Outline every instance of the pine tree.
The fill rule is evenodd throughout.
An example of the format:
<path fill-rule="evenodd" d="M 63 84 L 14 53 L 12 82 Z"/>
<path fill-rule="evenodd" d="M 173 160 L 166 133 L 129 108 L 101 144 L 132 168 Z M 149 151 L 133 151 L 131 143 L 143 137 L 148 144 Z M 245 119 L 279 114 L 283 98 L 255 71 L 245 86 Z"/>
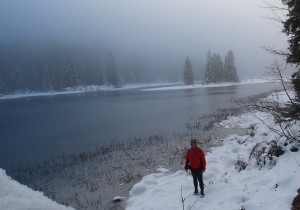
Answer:
<path fill-rule="evenodd" d="M 237 75 L 235 64 L 234 57 L 232 50 L 230 50 L 225 57 L 224 70 L 224 81 L 227 82 L 238 82 L 239 80 L 238 76 Z"/>
<path fill-rule="evenodd" d="M 119 83 L 118 85 L 118 74 L 116 65 L 113 57 L 112 54 L 109 54 L 107 62 L 107 66 L 106 77 L 108 84 L 113 86 L 114 87 L 118 87 Z"/>
<path fill-rule="evenodd" d="M 207 54 L 207 60 L 205 72 L 204 81 L 207 84 L 212 83 L 214 80 L 214 74 L 212 66 L 212 58 L 210 48 Z"/>
<path fill-rule="evenodd" d="M 194 82 L 193 75 L 192 66 L 188 57 L 189 56 L 187 56 L 184 67 L 183 76 L 184 74 L 184 83 L 187 85 L 192 85 Z"/>
<path fill-rule="evenodd" d="M 286 15 L 288 16 L 287 20 L 283 21 L 283 27 L 284 25 L 283 32 L 287 34 L 286 35 L 290 36 L 290 39 L 288 40 L 289 44 L 288 50 L 289 48 L 290 53 L 287 57 L 287 62 L 292 63 L 294 63 L 298 65 L 300 64 L 300 18 L 299 20 L 300 14 L 300 2 L 297 0 L 282 0 L 283 4 L 287 5 L 289 13 Z"/>
<path fill-rule="evenodd" d="M 215 82 L 218 83 L 222 82 L 224 77 L 224 68 L 222 59 L 220 55 L 221 54 L 214 54 L 213 57 L 212 61 L 213 63 L 215 74 Z"/>
<path fill-rule="evenodd" d="M 218 83 L 223 81 L 224 73 L 223 67 L 223 63 L 222 59 L 220 55 L 215 53 L 212 56 L 210 49 L 207 55 L 207 61 L 205 73 L 204 81 L 206 84 L 213 83 Z"/>
<path fill-rule="evenodd" d="M 292 82 L 296 95 L 297 101 L 300 101 L 300 70 L 298 70 L 298 71 L 292 74 Z"/>
<path fill-rule="evenodd" d="M 297 64 L 295 65 L 299 66 L 300 62 L 300 18 L 299 20 L 300 14 L 300 2 L 297 0 L 282 0 L 283 5 L 284 4 L 288 6 L 287 10 L 288 12 L 287 16 L 288 18 L 284 21 L 283 22 L 283 31 L 286 35 L 290 37 L 288 41 L 289 43 L 289 48 L 288 46 L 289 53 L 287 56 L 287 63 Z M 297 95 L 298 100 L 300 100 L 300 69 L 292 75 L 292 83 L 296 92 L 296 97 Z"/>

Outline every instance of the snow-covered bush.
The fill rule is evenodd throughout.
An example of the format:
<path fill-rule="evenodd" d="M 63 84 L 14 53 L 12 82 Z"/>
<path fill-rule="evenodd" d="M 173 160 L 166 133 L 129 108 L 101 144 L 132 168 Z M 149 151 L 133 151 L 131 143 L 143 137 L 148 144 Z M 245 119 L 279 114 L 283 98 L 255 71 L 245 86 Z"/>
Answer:
<path fill-rule="evenodd" d="M 237 162 L 235 164 L 235 169 L 239 171 L 237 172 L 242 172 L 240 171 L 245 170 L 248 165 L 249 164 L 238 156 Z"/>
<path fill-rule="evenodd" d="M 255 159 L 258 166 L 262 167 L 268 164 L 272 166 L 276 164 L 276 161 L 278 157 L 284 154 L 284 151 L 282 147 L 276 144 L 278 143 L 274 140 L 270 141 L 272 142 L 267 142 L 265 141 L 257 143 L 251 150 L 250 154 L 249 155 L 249 160 L 253 158 L 254 159 Z"/>

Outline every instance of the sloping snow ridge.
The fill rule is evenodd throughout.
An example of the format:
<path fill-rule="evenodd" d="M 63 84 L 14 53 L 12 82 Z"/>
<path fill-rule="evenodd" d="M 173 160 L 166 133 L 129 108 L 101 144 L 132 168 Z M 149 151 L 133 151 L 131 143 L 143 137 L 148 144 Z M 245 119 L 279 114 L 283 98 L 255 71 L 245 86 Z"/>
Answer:
<path fill-rule="evenodd" d="M 184 199 L 184 209 L 229 210 L 279 210 L 290 209 L 293 198 L 297 195 L 297 190 L 300 186 L 300 152 L 290 152 L 290 145 L 285 147 L 283 145 L 286 139 L 270 131 L 269 126 L 278 128 L 270 114 L 256 111 L 257 112 L 247 113 L 237 117 L 232 117 L 220 123 L 218 126 L 245 128 L 249 128 L 249 135 L 241 136 L 235 135 L 231 135 L 222 140 L 223 146 L 212 148 L 210 152 L 206 154 L 207 165 L 207 169 L 204 174 L 205 192 L 205 197 L 201 198 L 192 194 L 194 190 L 191 173 L 187 173 L 183 170 L 173 173 L 159 169 L 158 173 L 151 174 L 146 176 L 132 188 L 127 204 L 126 210 L 158 210 L 162 209 L 167 210 L 179 210 L 183 209 L 182 199 Z M 281 157 L 274 157 L 275 165 L 268 163 L 263 166 L 259 166 L 254 158 L 249 159 L 249 155 L 252 148 L 259 142 L 269 142 L 275 139 L 281 147 L 282 146 L 285 152 Z M 235 166 L 238 159 L 248 163 L 246 169 L 239 172 Z M 300 124 L 299 122 L 294 125 L 294 129 L 299 131 Z"/>
<path fill-rule="evenodd" d="M 3 210 L 70 210 L 74 208 L 64 206 L 57 203 L 51 200 L 45 196 L 40 192 L 34 191 L 26 186 L 19 183 L 13 180 L 8 176 L 6 174 L 4 170 L 0 169 L 0 209 Z"/>

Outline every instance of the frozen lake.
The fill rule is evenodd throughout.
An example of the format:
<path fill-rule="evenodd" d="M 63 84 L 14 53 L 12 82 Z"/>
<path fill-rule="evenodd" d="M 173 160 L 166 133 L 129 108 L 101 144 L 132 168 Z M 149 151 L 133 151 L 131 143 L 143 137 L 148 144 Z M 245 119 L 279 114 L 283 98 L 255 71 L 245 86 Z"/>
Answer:
<path fill-rule="evenodd" d="M 248 85 L 221 87 L 211 87 L 181 90 L 140 91 L 143 89 L 104 91 L 67 95 L 21 98 L 0 101 L 0 168 L 7 169 L 11 166 L 27 164 L 57 156 L 57 154 L 68 153 L 79 150 L 87 145 L 104 145 L 112 141 L 125 139 L 129 136 L 146 136 L 163 132 L 185 130 L 185 124 L 191 117 L 211 113 L 219 108 L 230 106 L 231 101 L 245 96 L 249 96 L 268 91 L 281 86 L 274 84 L 254 84 Z"/>

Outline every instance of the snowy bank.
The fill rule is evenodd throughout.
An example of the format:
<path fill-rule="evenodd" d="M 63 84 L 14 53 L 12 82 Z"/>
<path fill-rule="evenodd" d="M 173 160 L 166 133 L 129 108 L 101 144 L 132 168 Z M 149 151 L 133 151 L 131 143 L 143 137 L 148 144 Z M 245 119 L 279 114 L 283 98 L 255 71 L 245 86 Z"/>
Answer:
<path fill-rule="evenodd" d="M 26 186 L 19 183 L 13 180 L 8 176 L 6 174 L 4 170 L 0 169 L 0 209 L 3 210 L 59 210 L 68 209 L 70 210 L 74 208 L 64 206 L 57 203 L 44 196 L 43 193 L 32 190 Z"/>
<path fill-rule="evenodd" d="M 27 97 L 48 96 L 63 95 L 72 94 L 76 94 L 89 92 L 106 91 L 127 90 L 132 89 L 136 89 L 150 87 L 154 87 L 170 85 L 178 85 L 182 84 L 178 82 L 174 83 L 159 82 L 155 83 L 143 84 L 126 84 L 121 87 L 117 88 L 111 87 L 113 86 L 103 85 L 99 86 L 95 85 L 87 86 L 80 86 L 76 87 L 68 88 L 62 91 L 51 91 L 43 92 L 23 91 L 18 91 L 12 94 L 2 95 L 0 93 L 0 100 L 3 99 L 13 99 Z"/>
<path fill-rule="evenodd" d="M 275 79 L 249 79 L 247 80 L 243 80 L 239 82 L 235 83 L 236 82 L 228 83 L 216 83 L 206 84 L 196 83 L 192 85 L 187 85 L 181 84 L 170 86 L 163 87 L 147 88 L 143 89 L 143 91 L 152 91 L 171 90 L 190 89 L 202 88 L 213 87 L 225 87 L 229 86 L 246 85 L 257 84 L 268 83 L 281 82 Z"/>
<path fill-rule="evenodd" d="M 63 91 L 57 91 L 39 92 L 26 91 L 24 92 L 15 92 L 14 94 L 4 95 L 0 95 L 0 100 L 3 99 L 13 99 L 27 97 L 47 96 L 63 95 L 68 94 L 75 94 L 87 92 L 100 91 L 106 91 L 115 89 L 110 86 L 79 86 L 77 87 L 71 88 L 67 88 Z"/>
<path fill-rule="evenodd" d="M 28 91 L 15 92 L 14 94 L 4 95 L 0 95 L 0 100 L 6 99 L 12 99 L 28 97 L 47 96 L 63 95 L 72 94 L 76 94 L 88 92 L 107 91 L 125 90 L 136 89 L 140 89 L 143 91 L 150 91 L 169 90 L 192 89 L 198 88 L 213 87 L 222 87 L 227 86 L 244 85 L 257 84 L 275 82 L 279 82 L 275 79 L 249 79 L 247 80 L 243 80 L 238 83 L 230 83 L 210 84 L 204 85 L 199 82 L 193 85 L 185 85 L 181 82 L 177 82 L 171 83 L 164 82 L 144 84 L 126 84 L 119 88 L 114 88 L 111 86 L 104 85 L 100 86 L 95 85 L 89 86 L 81 86 L 70 88 L 66 88 L 65 90 L 61 91 L 36 92 Z"/>
<path fill-rule="evenodd" d="M 170 173 L 167 171 L 163 171 L 145 176 L 140 182 L 135 185 L 130 192 L 130 196 L 127 202 L 126 210 L 138 210 L 142 209 L 146 210 L 163 209 L 169 210 L 183 209 L 181 198 L 186 199 L 184 203 L 185 209 L 209 209 L 220 210 L 227 209 L 238 210 L 242 209 L 249 210 L 262 210 L 269 209 L 276 210 L 289 209 L 300 185 L 300 152 L 290 152 L 290 145 L 284 146 L 285 138 L 270 131 L 269 126 L 278 128 L 270 114 L 256 111 L 257 112 L 247 113 L 237 117 L 232 117 L 222 122 L 218 125 L 233 128 L 245 128 L 249 129 L 248 134 L 244 136 L 231 135 L 222 140 L 224 144 L 220 147 L 215 147 L 206 155 L 207 163 L 207 169 L 204 174 L 205 192 L 205 197 L 203 198 L 191 194 L 194 190 L 191 174 L 181 170 L 175 173 Z M 267 160 L 265 165 L 258 165 L 256 158 L 249 158 L 249 154 L 257 143 L 266 146 L 275 139 L 278 146 L 282 147 L 284 154 L 279 157 L 273 156 L 272 160 Z M 294 125 L 293 129 L 299 131 L 300 124 L 299 122 Z M 181 195 L 181 187 L 182 189 L 182 198 Z M 242 163 L 245 163 L 244 168 Z"/>

